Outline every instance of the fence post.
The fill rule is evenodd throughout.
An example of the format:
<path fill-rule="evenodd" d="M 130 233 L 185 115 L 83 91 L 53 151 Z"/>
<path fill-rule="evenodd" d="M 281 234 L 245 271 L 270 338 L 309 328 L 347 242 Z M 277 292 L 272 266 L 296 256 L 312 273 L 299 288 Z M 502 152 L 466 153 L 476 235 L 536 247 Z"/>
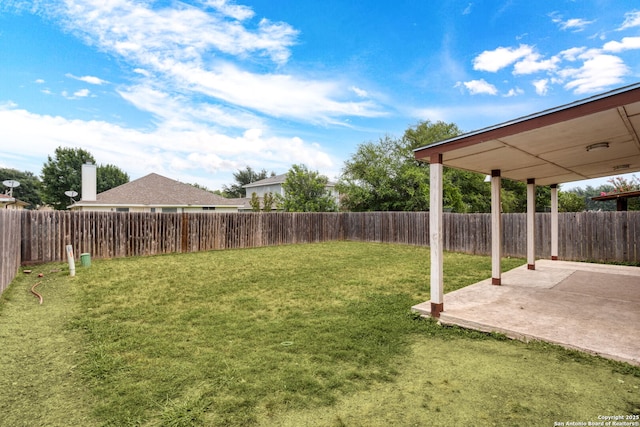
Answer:
<path fill-rule="evenodd" d="M 430 245 L 429 212 L 386 213 L 382 212 L 350 212 L 315 214 L 279 213 L 268 214 L 222 213 L 195 214 L 186 212 L 157 214 L 147 213 L 114 213 L 92 214 L 72 212 L 25 211 L 20 213 L 3 212 L 0 216 L 0 239 L 4 238 L 4 247 L 0 247 L 0 257 L 7 259 L 7 237 L 13 232 L 21 265 L 64 260 L 66 243 L 71 243 L 77 251 L 91 243 L 92 258 L 116 257 L 227 248 L 285 244 L 331 240 L 371 241 Z M 559 242 L 559 257 L 566 260 L 585 261 L 611 261 L 640 263 L 640 211 L 622 214 L 599 212 L 558 214 Z M 444 236 L 447 250 L 488 255 L 490 251 L 491 214 L 447 214 L 444 218 Z M 503 247 L 505 256 L 525 257 L 525 214 L 504 214 Z M 549 214 L 538 214 L 536 245 L 540 254 L 549 255 Z M 10 218 L 18 221 L 12 229 Z"/>
<path fill-rule="evenodd" d="M 181 252 L 186 253 L 189 249 L 189 237 L 190 233 L 189 214 L 187 213 L 182 213 L 181 229 L 182 231 L 181 248 Z"/>

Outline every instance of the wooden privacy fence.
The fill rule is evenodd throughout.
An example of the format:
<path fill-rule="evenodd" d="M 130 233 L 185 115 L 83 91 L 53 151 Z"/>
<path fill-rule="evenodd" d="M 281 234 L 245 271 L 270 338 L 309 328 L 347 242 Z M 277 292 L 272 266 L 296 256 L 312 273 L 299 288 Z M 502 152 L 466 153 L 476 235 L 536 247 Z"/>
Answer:
<path fill-rule="evenodd" d="M 94 258 L 110 258 L 222 249 L 241 248 L 343 240 L 396 243 L 423 246 L 429 246 L 429 212 L 293 213 L 141 213 L 44 211 L 0 211 L 0 292 L 4 289 L 14 276 L 20 263 L 31 264 L 66 260 L 65 245 L 72 244 L 77 257 L 86 251 Z M 640 212 L 583 212 L 559 214 L 559 258 L 565 260 L 640 263 Z M 489 255 L 491 248 L 490 214 L 462 214 L 444 213 L 444 249 L 450 251 Z M 503 219 L 503 256 L 526 257 L 526 214 L 504 214 Z M 550 258 L 550 213 L 538 213 L 536 217 L 536 251 L 538 257 Z"/>
<path fill-rule="evenodd" d="M 23 264 L 65 260 L 65 245 L 72 244 L 77 255 L 87 251 L 94 258 L 109 258 L 222 249 L 241 248 L 343 240 L 396 243 L 429 246 L 429 212 L 296 213 L 187 213 L 46 212 L 24 211 L 22 215 L 22 229 L 21 259 Z M 639 263 L 640 212 L 580 212 L 559 214 L 559 258 L 567 260 Z M 476 254 L 490 254 L 491 246 L 490 214 L 448 214 L 444 215 L 444 250 Z M 503 256 L 526 257 L 526 214 L 504 214 L 503 219 Z M 550 257 L 550 213 L 537 213 L 536 218 L 536 252 L 539 257 Z"/>
<path fill-rule="evenodd" d="M 0 295 L 13 279 L 20 265 L 21 260 L 20 256 L 21 236 L 21 216 L 19 211 L 5 209 L 0 211 Z"/>

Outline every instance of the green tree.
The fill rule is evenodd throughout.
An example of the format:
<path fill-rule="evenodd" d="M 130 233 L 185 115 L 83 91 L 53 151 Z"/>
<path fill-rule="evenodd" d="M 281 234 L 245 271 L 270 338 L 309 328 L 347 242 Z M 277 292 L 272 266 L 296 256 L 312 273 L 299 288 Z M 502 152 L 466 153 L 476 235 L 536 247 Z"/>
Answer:
<path fill-rule="evenodd" d="M 485 182 L 485 175 L 477 173 L 450 168 L 445 168 L 443 179 L 444 197 L 443 201 L 445 208 L 450 208 L 455 212 L 490 212 L 490 184 Z M 451 138 L 462 133 L 456 124 L 440 122 L 432 123 L 427 120 L 405 131 L 404 138 L 410 140 L 412 149 L 429 145 L 433 143 Z M 527 200 L 526 183 L 503 178 L 501 195 L 503 212 L 525 212 L 527 207 Z M 536 211 L 543 212 L 550 210 L 550 186 L 536 186 Z"/>
<path fill-rule="evenodd" d="M 41 195 L 43 202 L 58 210 L 65 209 L 70 203 L 69 199 L 64 193 L 67 191 L 75 191 L 80 193 L 81 189 L 81 165 L 88 162 L 95 163 L 94 157 L 87 150 L 76 148 L 68 148 L 58 147 L 55 151 L 54 157 L 48 156 L 48 160 L 44 165 L 42 171 L 42 191 Z"/>
<path fill-rule="evenodd" d="M 409 211 L 421 210 L 425 211 L 430 209 L 430 189 L 429 165 L 415 160 L 413 150 L 422 147 L 457 136 L 462 132 L 454 123 L 422 121 L 406 130 L 402 139 L 396 139 L 386 136 L 376 143 L 370 142 L 359 145 L 357 151 L 345 164 L 337 187 L 341 195 L 343 209 L 355 211 L 386 211 L 390 210 Z M 490 212 L 491 206 L 490 185 L 483 174 L 445 167 L 443 174 L 443 207 L 453 212 Z M 503 179 L 501 192 L 503 212 L 525 212 L 527 207 L 527 185 L 523 182 Z M 536 210 L 542 212 L 550 210 L 550 186 L 536 186 Z"/>
<path fill-rule="evenodd" d="M 638 191 L 640 190 L 640 179 L 634 175 L 633 175 L 631 179 L 627 179 L 621 176 L 611 178 L 607 181 L 614 187 L 614 192 L 621 193 L 621 192 Z M 627 205 L 628 203 L 627 209 L 630 211 L 635 211 L 640 210 L 640 198 L 635 197 L 633 198 L 627 198 Z"/>
<path fill-rule="evenodd" d="M 343 209 L 354 211 L 424 211 L 429 209 L 429 165 L 415 160 L 413 150 L 457 135 L 461 132 L 455 124 L 440 122 L 434 123 L 424 121 L 406 130 L 403 138 L 397 139 L 387 136 L 380 138 L 377 143 L 369 142 L 359 145 L 355 154 L 345 164 L 337 188 L 341 195 Z M 455 186 L 458 172 L 453 169 L 446 168 L 443 179 L 444 193 L 444 207 L 454 211 L 466 211 L 463 191 Z"/>
<path fill-rule="evenodd" d="M 278 203 L 278 200 L 276 196 L 280 196 L 278 195 L 274 196 L 272 192 L 268 192 L 264 194 L 263 199 L 263 211 L 267 212 L 271 212 L 274 207 L 277 207 Z"/>
<path fill-rule="evenodd" d="M 485 187 L 483 186 L 484 176 L 476 173 L 452 168 L 444 168 L 442 179 L 443 197 L 442 203 L 445 209 L 454 212 L 482 212 L 486 201 L 479 202 Z M 424 120 L 406 130 L 402 138 L 402 143 L 409 157 L 406 167 L 411 169 L 415 165 L 423 169 L 425 174 L 429 174 L 429 168 L 427 164 L 417 162 L 413 154 L 413 150 L 460 135 L 462 132 L 455 123 L 447 123 L 440 121 L 433 123 L 428 120 Z M 428 207 L 429 193 L 429 187 L 422 184 L 420 191 L 416 193 L 425 203 Z M 428 210 L 428 208 L 424 209 L 406 209 L 409 210 Z M 411 185 L 411 181 L 403 183 Z"/>
<path fill-rule="evenodd" d="M 579 187 L 568 190 L 566 192 L 574 194 L 583 200 L 585 204 L 585 210 L 590 211 L 596 211 L 600 210 L 605 211 L 616 211 L 616 204 L 615 200 L 605 201 L 595 201 L 591 198 L 614 191 L 614 187 L 610 185 L 605 184 L 595 188 L 592 186 L 587 186 L 584 188 Z"/>
<path fill-rule="evenodd" d="M 427 168 L 422 166 L 412 159 L 410 149 L 399 140 L 386 135 L 376 143 L 368 142 L 359 145 L 355 154 L 345 162 L 337 188 L 341 195 L 341 204 L 344 209 L 352 211 L 427 210 L 428 206 L 429 173 Z"/>
<path fill-rule="evenodd" d="M 271 212 L 275 205 L 277 209 L 279 202 L 279 194 L 274 195 L 273 193 L 269 192 L 264 194 L 261 201 L 256 192 L 253 192 L 251 197 L 250 204 L 253 212 L 258 212 L 262 211 L 267 212 Z"/>
<path fill-rule="evenodd" d="M 97 194 L 129 182 L 130 178 L 129 175 L 114 165 L 109 164 L 105 165 L 99 165 L 96 172 L 97 178 Z"/>
<path fill-rule="evenodd" d="M 319 174 L 317 171 L 311 171 L 304 165 L 293 165 L 287 174 L 283 187 L 285 193 L 284 200 L 284 210 L 291 212 L 325 212 L 337 210 L 337 205 L 330 191 L 326 187 L 328 183 L 328 177 Z"/>
<path fill-rule="evenodd" d="M 236 182 L 228 186 L 223 185 L 222 193 L 225 197 L 232 198 L 246 198 L 246 189 L 242 186 L 267 178 L 268 176 L 275 177 L 275 172 L 270 172 L 270 174 L 264 169 L 258 172 L 253 170 L 249 165 L 243 170 L 239 170 L 233 174 L 235 181 Z"/>
<path fill-rule="evenodd" d="M 81 192 L 82 177 L 81 176 L 82 164 L 95 162 L 93 155 L 84 149 L 57 147 L 53 156 L 49 156 L 42 169 L 42 182 L 41 195 L 42 201 L 55 209 L 65 209 L 70 203 L 69 197 L 63 194 L 67 191 Z M 113 165 L 99 165 L 96 170 L 97 192 L 102 192 L 129 181 L 128 175 Z"/>
<path fill-rule="evenodd" d="M 31 172 L 26 171 L 22 172 L 15 169 L 4 168 L 0 168 L 0 183 L 6 180 L 14 180 L 19 182 L 20 186 L 13 189 L 13 196 L 18 199 L 31 204 L 26 208 L 31 209 L 37 208 L 42 202 L 40 195 L 41 185 L 41 181 L 36 175 Z"/>
<path fill-rule="evenodd" d="M 207 191 L 213 194 L 223 197 L 225 197 L 225 196 L 221 190 L 215 189 L 217 190 L 212 190 L 209 188 L 203 185 L 196 183 L 190 183 L 189 185 L 202 190 Z"/>
<path fill-rule="evenodd" d="M 636 191 L 640 190 L 640 180 L 634 174 L 630 180 L 626 178 L 621 176 L 613 177 L 606 181 L 614 187 L 613 191 L 619 193 L 621 192 Z"/>
<path fill-rule="evenodd" d="M 452 138 L 461 134 L 462 132 L 456 124 L 439 121 L 434 123 L 428 120 L 424 121 L 421 121 L 416 125 L 407 129 L 404 134 L 403 139 L 407 148 L 411 150 L 430 145 L 437 142 Z M 413 152 L 411 152 L 411 156 L 413 157 Z"/>
<path fill-rule="evenodd" d="M 527 208 L 527 183 L 508 179 L 502 179 L 502 204 L 503 212 L 507 213 L 526 212 Z M 551 190 L 549 186 L 536 186 L 536 212 L 549 212 L 551 203 Z"/>
<path fill-rule="evenodd" d="M 486 176 L 478 173 L 450 168 L 445 168 L 443 180 L 447 185 L 448 193 L 459 195 L 461 202 L 461 207 L 456 211 L 460 212 L 475 213 L 490 212 L 491 206 L 491 190 L 490 183 L 484 181 Z"/>
<path fill-rule="evenodd" d="M 256 192 L 253 192 L 251 197 L 250 204 L 251 207 L 253 212 L 258 212 L 261 210 L 260 201 L 259 197 L 258 197 Z"/>
<path fill-rule="evenodd" d="M 558 191 L 558 210 L 561 212 L 580 212 L 585 210 L 586 206 L 585 199 L 577 194 L 573 192 Z"/>
<path fill-rule="evenodd" d="M 190 183 L 188 184 L 196 188 L 213 193 L 214 194 L 222 195 L 220 191 L 221 190 L 212 190 L 205 186 L 198 183 Z"/>

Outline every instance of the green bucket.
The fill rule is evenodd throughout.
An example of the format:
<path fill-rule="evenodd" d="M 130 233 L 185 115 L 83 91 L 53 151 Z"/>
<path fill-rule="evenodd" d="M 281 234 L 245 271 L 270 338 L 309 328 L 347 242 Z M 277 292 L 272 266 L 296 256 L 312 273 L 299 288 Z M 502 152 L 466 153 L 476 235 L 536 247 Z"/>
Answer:
<path fill-rule="evenodd" d="M 81 259 L 81 265 L 84 267 L 89 267 L 91 264 L 91 260 L 90 253 L 82 253 L 80 257 Z"/>

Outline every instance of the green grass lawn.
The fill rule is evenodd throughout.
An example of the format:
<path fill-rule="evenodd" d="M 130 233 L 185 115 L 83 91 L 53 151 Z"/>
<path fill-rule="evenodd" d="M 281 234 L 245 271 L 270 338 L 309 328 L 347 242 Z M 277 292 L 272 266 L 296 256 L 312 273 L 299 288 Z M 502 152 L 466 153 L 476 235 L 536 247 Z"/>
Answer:
<path fill-rule="evenodd" d="M 0 426 L 234 426 L 549 425 L 570 421 L 598 421 L 598 416 L 640 413 L 640 369 L 542 343 L 524 343 L 456 328 L 445 328 L 410 314 L 410 306 L 428 299 L 429 248 L 348 242 L 328 243 L 96 261 L 88 268 L 78 267 L 76 277 L 70 277 L 63 263 L 34 267 L 32 275 L 20 274 L 0 299 Z M 445 292 L 491 277 L 490 258 L 447 253 L 445 257 Z M 44 299 L 42 306 L 28 290 L 37 282 Z M 523 264 L 523 260 L 504 259 L 505 270 Z"/>

